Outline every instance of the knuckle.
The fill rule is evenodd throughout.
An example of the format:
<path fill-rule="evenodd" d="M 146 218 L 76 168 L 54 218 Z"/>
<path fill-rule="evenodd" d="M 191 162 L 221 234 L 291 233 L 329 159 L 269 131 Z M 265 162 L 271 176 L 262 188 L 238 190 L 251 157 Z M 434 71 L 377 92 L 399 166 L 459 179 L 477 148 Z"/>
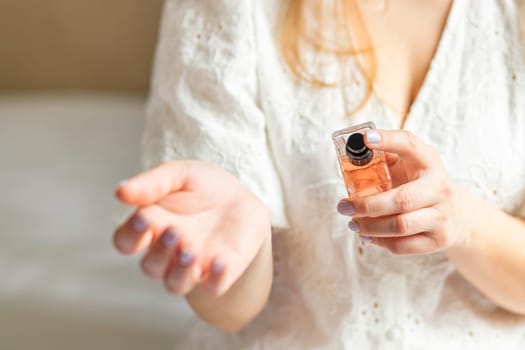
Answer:
<path fill-rule="evenodd" d="M 409 230 L 409 224 L 406 216 L 402 215 L 399 215 L 395 217 L 395 218 L 392 222 L 392 232 L 394 232 L 402 235 L 406 235 L 410 233 Z"/>
<path fill-rule="evenodd" d="M 356 200 L 354 203 L 355 208 L 357 213 L 358 213 L 365 216 L 369 216 L 369 214 L 371 214 L 373 209 L 371 201 L 368 199 L 362 199 L 360 200 Z"/>
<path fill-rule="evenodd" d="M 407 141 L 407 147 L 411 148 L 409 149 L 414 149 L 418 147 L 419 146 L 419 142 L 417 137 L 412 132 L 405 130 L 404 129 L 403 133 Z"/>
<path fill-rule="evenodd" d="M 144 218 L 146 217 L 148 212 L 147 207 L 139 207 L 135 212 L 131 218 L 131 220 L 134 220 L 138 218 Z"/>
<path fill-rule="evenodd" d="M 435 216 L 435 219 L 440 227 L 445 227 L 449 219 L 448 215 L 438 210 Z"/>
<path fill-rule="evenodd" d="M 155 204 L 151 205 L 138 207 L 132 217 L 132 220 L 140 219 L 141 220 L 146 220 L 146 222 L 148 222 L 157 216 L 159 212 L 159 206 Z"/>
<path fill-rule="evenodd" d="M 434 244 L 433 249 L 437 249 L 445 247 L 447 247 L 452 243 L 452 239 L 445 231 L 441 231 L 431 236 L 431 238 Z"/>
<path fill-rule="evenodd" d="M 450 242 L 450 238 L 446 235 L 442 234 L 444 235 L 440 235 L 435 241 L 436 241 L 436 248 L 439 247 L 445 247 L 449 246 Z"/>
<path fill-rule="evenodd" d="M 368 219 L 366 218 L 361 218 L 357 219 L 352 219 L 352 220 L 357 226 L 357 231 L 355 231 L 353 228 L 352 230 L 359 233 L 361 234 L 365 234 L 370 233 Z"/>
<path fill-rule="evenodd" d="M 404 212 L 411 211 L 413 208 L 414 203 L 415 199 L 414 196 L 411 191 L 407 190 L 406 188 L 401 188 L 403 189 L 400 189 L 395 197 L 395 204 L 399 211 Z"/>
<path fill-rule="evenodd" d="M 395 240 L 390 244 L 389 249 L 394 255 L 402 255 L 406 254 L 406 248 L 404 242 L 399 240 Z"/>
<path fill-rule="evenodd" d="M 418 246 L 411 240 L 395 240 L 392 244 L 390 249 L 393 254 L 398 255 L 414 255 L 421 254 L 421 252 Z"/>
<path fill-rule="evenodd" d="M 132 214 L 131 220 L 133 221 L 138 219 L 139 220 L 144 220 L 144 224 L 150 223 L 154 224 L 153 223 L 157 217 L 158 218 L 162 213 L 161 207 L 157 204 L 153 204 L 151 205 L 138 207 L 133 215 Z"/>

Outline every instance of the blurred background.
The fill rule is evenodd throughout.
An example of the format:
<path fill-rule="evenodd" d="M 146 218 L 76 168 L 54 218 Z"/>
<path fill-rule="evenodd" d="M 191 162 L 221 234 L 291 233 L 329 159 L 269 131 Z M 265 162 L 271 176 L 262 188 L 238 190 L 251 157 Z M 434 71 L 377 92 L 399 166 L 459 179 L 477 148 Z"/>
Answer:
<path fill-rule="evenodd" d="M 120 212 L 112 194 L 115 184 L 140 170 L 140 139 L 152 61 L 163 0 L 0 0 L 0 323 L 0 349 L 128 349 L 177 349 L 176 340 L 193 316 L 182 300 L 167 296 L 162 286 L 148 281 L 141 275 L 137 264 L 139 257 L 121 257 L 112 249 L 111 236 Z"/>

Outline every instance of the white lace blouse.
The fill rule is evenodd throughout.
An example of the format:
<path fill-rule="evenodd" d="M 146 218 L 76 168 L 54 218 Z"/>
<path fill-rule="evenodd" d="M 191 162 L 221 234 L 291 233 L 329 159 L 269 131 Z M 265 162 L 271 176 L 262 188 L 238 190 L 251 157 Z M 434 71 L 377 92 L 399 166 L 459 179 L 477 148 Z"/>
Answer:
<path fill-rule="evenodd" d="M 525 318 L 513 315 L 496 306 L 463 279 L 442 253 L 416 257 L 400 257 L 374 245 L 364 245 L 347 228 L 348 219 L 336 213 L 336 204 L 345 194 L 330 133 L 348 125 L 373 120 L 379 128 L 396 128 L 397 118 L 378 98 L 373 97 L 362 111 L 348 120 L 343 113 L 355 108 L 363 96 L 363 82 L 356 69 L 355 84 L 344 88 L 316 89 L 294 82 L 280 57 L 275 41 L 276 26 L 281 14 L 281 0 L 168 0 L 164 12 L 144 141 L 145 156 L 148 167 L 168 159 L 198 159 L 215 161 L 240 178 L 271 210 L 274 228 L 275 281 L 270 299 L 264 311 L 239 334 L 224 334 L 197 320 L 185 344 L 178 344 L 175 349 L 360 349 L 525 349 Z M 456 0 L 453 4 L 445 30 L 425 82 L 403 126 L 439 150 L 453 180 L 504 210 L 517 215 L 525 199 L 525 67 L 515 1 L 491 0 Z M 338 74 L 336 65 L 325 74 Z"/>

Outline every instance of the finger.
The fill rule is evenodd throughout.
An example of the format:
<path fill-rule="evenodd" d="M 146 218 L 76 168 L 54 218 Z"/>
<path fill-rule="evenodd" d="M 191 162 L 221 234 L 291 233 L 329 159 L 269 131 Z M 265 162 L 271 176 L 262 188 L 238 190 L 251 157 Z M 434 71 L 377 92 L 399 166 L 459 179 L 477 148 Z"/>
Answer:
<path fill-rule="evenodd" d="M 362 235 L 372 237 L 399 237 L 412 235 L 423 232 L 440 231 L 443 229 L 445 221 L 443 214 L 438 210 L 434 208 L 424 208 L 419 210 L 403 214 L 374 218 L 366 217 L 352 220 L 349 224 L 350 229 Z"/>
<path fill-rule="evenodd" d="M 144 249 L 150 245 L 168 226 L 173 224 L 176 216 L 168 213 L 161 208 L 155 205 L 138 208 L 135 213 L 122 225 L 115 231 L 114 238 L 114 245 L 122 254 L 134 254 Z"/>
<path fill-rule="evenodd" d="M 157 280 L 161 279 L 165 276 L 171 260 L 176 251 L 177 246 L 181 238 L 173 228 L 167 228 L 144 257 L 141 262 L 142 269 L 145 275 L 152 279 Z"/>
<path fill-rule="evenodd" d="M 400 159 L 399 155 L 395 153 L 393 153 L 385 152 L 385 159 L 388 167 L 391 167 L 395 165 Z"/>
<path fill-rule="evenodd" d="M 356 197 L 352 200 L 353 212 L 352 216 L 357 217 L 377 217 L 405 213 L 437 204 L 449 197 L 451 193 L 451 190 L 446 183 L 439 183 L 436 181 L 425 178 L 409 182 L 389 191 L 384 192 L 364 197 Z M 345 198 L 342 202 L 349 202 Z"/>
<path fill-rule="evenodd" d="M 139 218 L 133 216 L 116 230 L 113 236 L 113 242 L 116 249 L 122 254 L 128 255 L 133 254 L 146 248 L 151 242 L 153 238 L 153 233 L 148 223 Z"/>
<path fill-rule="evenodd" d="M 158 205 L 170 211 L 181 215 L 201 213 L 212 209 L 218 205 L 216 204 L 225 198 L 223 197 L 214 197 L 210 195 L 206 196 L 203 200 L 203 196 L 197 195 L 195 192 L 185 191 L 173 193 L 156 202 Z"/>
<path fill-rule="evenodd" d="M 165 287 L 171 294 L 178 295 L 185 295 L 192 291 L 200 281 L 201 274 L 201 270 L 198 251 L 192 246 L 183 242 L 175 255 L 174 255 L 164 281 Z"/>
<path fill-rule="evenodd" d="M 370 130 L 365 133 L 365 140 L 368 147 L 372 149 L 379 149 L 384 151 L 398 154 L 402 158 L 417 162 L 422 166 L 427 167 L 435 162 L 435 150 L 427 145 L 419 138 L 409 131 L 403 130 Z"/>
<path fill-rule="evenodd" d="M 226 258 L 215 257 L 211 259 L 211 260 L 209 265 L 206 270 L 201 279 L 202 286 L 207 290 L 214 296 L 218 297 L 224 294 L 228 288 L 227 281 L 228 278 L 227 265 L 225 262 Z M 228 264 L 232 265 L 231 260 Z"/>
<path fill-rule="evenodd" d="M 120 184 L 116 191 L 116 196 L 122 201 L 127 204 L 141 206 L 148 205 L 156 202 L 172 192 L 183 190 L 187 184 L 189 178 L 188 174 L 191 170 L 191 162 L 187 161 L 171 161 L 163 164 L 153 169 L 138 175 Z"/>
<path fill-rule="evenodd" d="M 420 255 L 432 253 L 438 251 L 438 246 L 435 240 L 424 233 L 403 237 L 389 238 L 385 237 L 381 238 L 374 237 L 371 241 L 372 243 L 387 249 L 396 255 Z"/>
<path fill-rule="evenodd" d="M 244 220 L 233 220 L 234 224 L 228 227 L 227 233 L 222 233 L 220 243 L 210 248 L 210 256 L 214 257 L 214 261 L 218 261 L 224 265 L 224 271 L 212 281 L 208 285 L 210 290 L 218 296 L 223 294 L 235 283 L 248 267 L 250 263 L 260 250 L 263 244 L 271 244 L 271 242 L 265 240 L 271 233 L 269 214 L 267 210 L 258 200 L 256 206 L 246 202 L 244 208 L 237 208 L 237 215 L 243 216 Z M 264 214 L 265 219 L 261 218 Z M 259 210 L 256 209 L 258 204 Z"/>

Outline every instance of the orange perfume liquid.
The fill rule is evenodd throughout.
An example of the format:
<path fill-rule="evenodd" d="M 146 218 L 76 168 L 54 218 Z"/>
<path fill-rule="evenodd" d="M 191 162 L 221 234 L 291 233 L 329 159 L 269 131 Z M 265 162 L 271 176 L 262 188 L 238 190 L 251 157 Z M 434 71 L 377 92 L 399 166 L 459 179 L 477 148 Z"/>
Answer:
<path fill-rule="evenodd" d="M 367 146 L 364 140 L 364 135 L 367 131 L 375 128 L 375 126 L 371 121 L 360 125 L 337 131 L 332 135 L 335 144 L 339 162 L 349 198 L 362 197 L 390 190 L 392 187 L 391 177 L 389 171 L 384 152 L 370 149 Z"/>
<path fill-rule="evenodd" d="M 343 158 L 340 162 L 344 179 L 349 197 L 352 198 L 358 196 L 366 196 L 390 190 L 392 187 L 391 180 L 384 154 L 373 157 L 371 162 L 364 166 L 356 166 L 347 158 Z"/>

